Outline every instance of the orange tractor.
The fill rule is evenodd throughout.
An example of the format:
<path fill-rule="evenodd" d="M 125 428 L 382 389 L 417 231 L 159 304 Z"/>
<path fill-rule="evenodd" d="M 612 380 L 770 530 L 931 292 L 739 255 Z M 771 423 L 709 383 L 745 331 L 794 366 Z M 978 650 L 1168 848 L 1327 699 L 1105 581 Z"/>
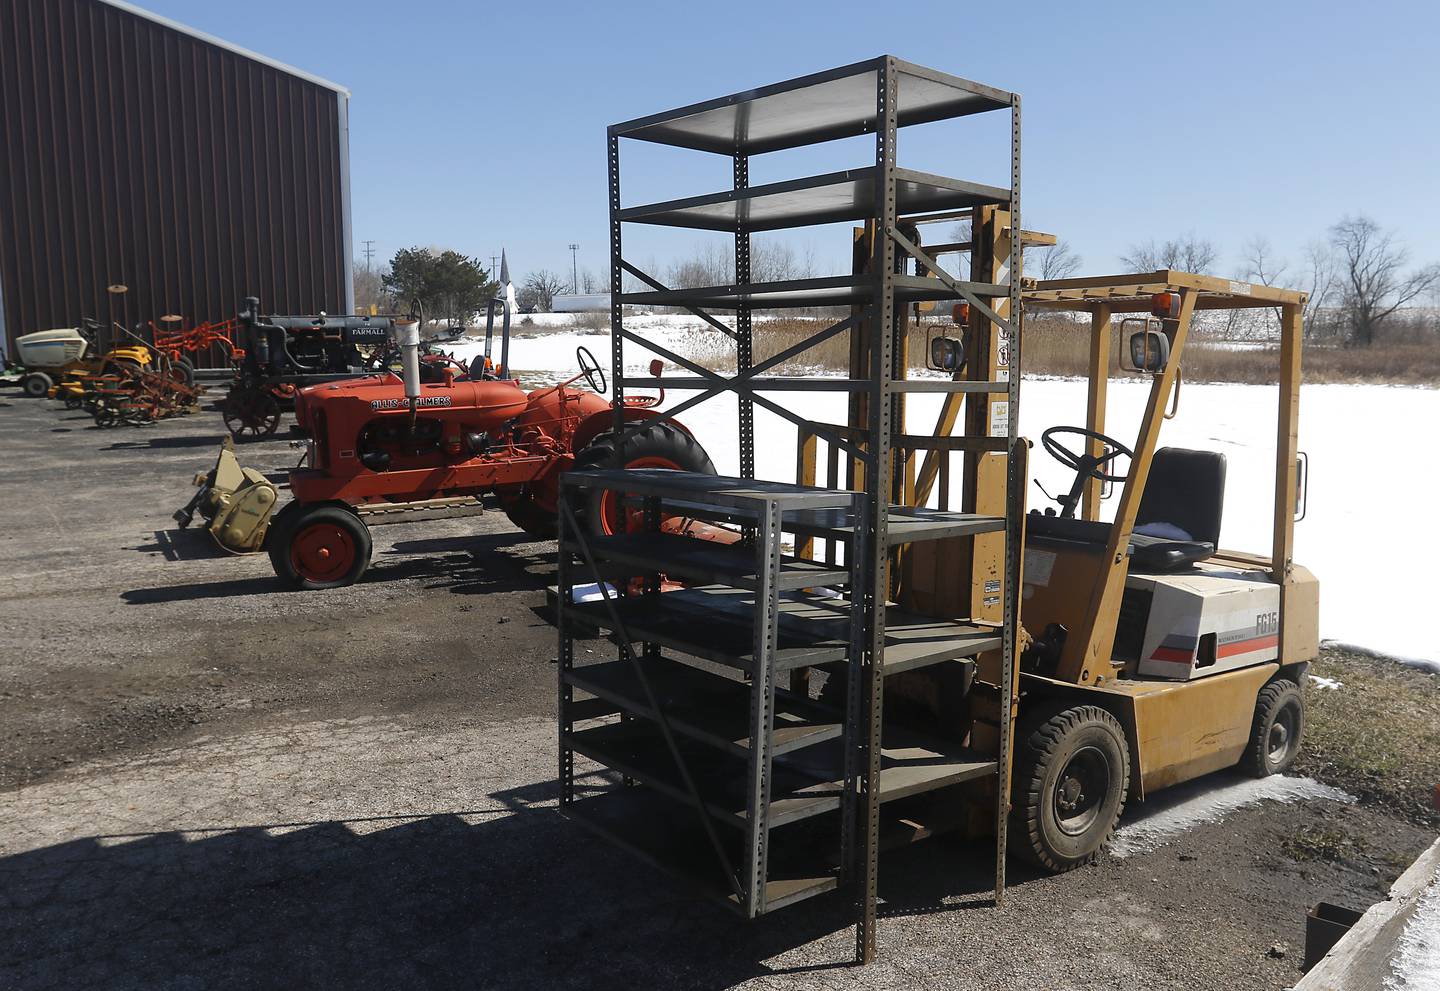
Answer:
<path fill-rule="evenodd" d="M 661 467 L 714 474 L 714 466 L 702 447 L 684 428 L 668 421 L 645 425 L 664 396 L 626 397 L 621 412 L 625 427 L 617 431 L 615 408 L 601 394 L 606 391 L 605 375 L 587 348 L 576 350 L 580 373 L 559 385 L 526 393 L 504 363 L 493 364 L 487 351 L 466 368 L 450 360 L 421 355 L 418 321 L 398 320 L 393 332 L 402 371 L 302 387 L 295 395 L 296 424 L 305 437 L 306 456 L 288 479 L 294 498 L 275 516 L 264 541 L 277 575 L 293 588 L 316 589 L 351 585 L 364 574 L 371 556 L 371 535 L 362 513 L 388 505 L 493 494 L 511 521 L 536 536 L 554 536 L 559 476 L 580 467 Z M 627 528 L 629 508 L 613 496 L 589 508 L 589 524 L 603 533 Z M 583 379 L 589 390 L 575 387 Z"/>

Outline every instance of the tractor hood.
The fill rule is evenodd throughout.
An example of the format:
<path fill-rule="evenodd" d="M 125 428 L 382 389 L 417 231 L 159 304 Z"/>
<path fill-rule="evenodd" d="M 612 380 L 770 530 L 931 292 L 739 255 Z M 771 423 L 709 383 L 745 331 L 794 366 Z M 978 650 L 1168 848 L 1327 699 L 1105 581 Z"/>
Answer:
<path fill-rule="evenodd" d="M 331 426 L 343 420 L 358 423 L 379 415 L 409 413 L 410 405 L 400 378 L 392 374 L 308 386 L 296 392 L 295 408 L 297 423 L 305 429 L 311 428 L 312 412 L 322 410 Z M 527 396 L 516 381 L 482 381 L 423 383 L 416 405 L 420 415 L 460 421 L 471 430 L 490 430 L 526 410 Z"/>

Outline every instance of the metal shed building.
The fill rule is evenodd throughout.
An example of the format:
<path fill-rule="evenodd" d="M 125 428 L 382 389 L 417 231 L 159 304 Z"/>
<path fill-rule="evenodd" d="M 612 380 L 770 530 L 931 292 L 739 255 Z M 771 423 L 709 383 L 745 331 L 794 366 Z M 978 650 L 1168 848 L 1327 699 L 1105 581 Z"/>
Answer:
<path fill-rule="evenodd" d="M 77 325 L 83 315 L 134 323 L 174 312 L 195 323 L 233 316 L 243 296 L 257 295 L 269 313 L 349 312 L 353 308 L 348 145 L 348 89 L 116 0 L 2 0 L 0 7 L 0 340 L 11 354 L 14 338 L 30 331 Z M 114 283 L 130 287 L 114 310 L 105 288 Z"/>

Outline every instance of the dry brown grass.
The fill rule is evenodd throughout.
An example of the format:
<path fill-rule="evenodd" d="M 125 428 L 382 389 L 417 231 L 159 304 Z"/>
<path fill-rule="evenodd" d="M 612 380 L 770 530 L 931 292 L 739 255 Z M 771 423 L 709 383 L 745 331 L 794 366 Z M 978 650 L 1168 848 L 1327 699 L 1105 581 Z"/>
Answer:
<path fill-rule="evenodd" d="M 1404 342 L 1361 348 L 1307 345 L 1303 359 L 1305 381 L 1315 383 L 1365 383 L 1440 386 L 1440 343 Z M 1088 374 L 1088 331 L 1083 326 L 1047 315 L 1027 320 L 1022 359 L 1026 375 L 1082 377 Z M 1196 340 L 1187 347 L 1183 365 L 1185 381 L 1266 384 L 1278 381 L 1280 359 L 1278 347 L 1229 348 L 1216 342 Z M 755 358 L 758 362 L 791 346 L 827 325 L 830 321 L 800 318 L 757 319 L 755 323 Z M 806 370 L 843 371 L 849 365 L 849 334 L 844 332 L 781 366 L 780 371 L 794 374 Z M 733 355 L 729 341 L 712 334 L 697 335 L 690 350 L 692 357 L 720 362 Z M 912 324 L 909 330 L 909 350 L 912 368 L 923 367 L 930 337 L 937 333 L 937 324 Z M 1109 350 L 1111 372 L 1115 374 L 1119 340 L 1119 328 L 1115 329 Z"/>
<path fill-rule="evenodd" d="M 1440 823 L 1440 816 L 1431 803 L 1433 791 L 1440 782 L 1440 676 L 1333 648 L 1325 648 L 1312 669 L 1315 674 L 1340 681 L 1343 687 L 1332 691 L 1306 686 L 1308 724 L 1296 771 L 1341 788 L 1363 800 L 1385 806 L 1430 827 Z"/>

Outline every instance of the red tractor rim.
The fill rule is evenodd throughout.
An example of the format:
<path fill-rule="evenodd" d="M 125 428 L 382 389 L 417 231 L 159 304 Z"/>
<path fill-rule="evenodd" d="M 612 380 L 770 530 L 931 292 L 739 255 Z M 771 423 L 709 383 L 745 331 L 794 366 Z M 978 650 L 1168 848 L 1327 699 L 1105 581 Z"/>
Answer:
<path fill-rule="evenodd" d="M 300 529 L 292 542 L 290 553 L 292 566 L 303 579 L 319 583 L 331 582 L 342 578 L 352 567 L 357 553 L 354 541 L 350 533 L 340 526 L 330 523 L 317 523 Z"/>
<path fill-rule="evenodd" d="M 642 511 L 638 508 L 626 508 L 622 506 L 623 495 L 612 490 L 605 490 L 601 497 L 601 527 L 604 534 L 611 535 L 623 532 L 634 532 L 643 528 Z M 653 468 L 679 470 L 680 466 L 671 460 L 661 456 L 645 456 L 633 460 L 625 465 L 625 469 L 636 469 Z"/>

